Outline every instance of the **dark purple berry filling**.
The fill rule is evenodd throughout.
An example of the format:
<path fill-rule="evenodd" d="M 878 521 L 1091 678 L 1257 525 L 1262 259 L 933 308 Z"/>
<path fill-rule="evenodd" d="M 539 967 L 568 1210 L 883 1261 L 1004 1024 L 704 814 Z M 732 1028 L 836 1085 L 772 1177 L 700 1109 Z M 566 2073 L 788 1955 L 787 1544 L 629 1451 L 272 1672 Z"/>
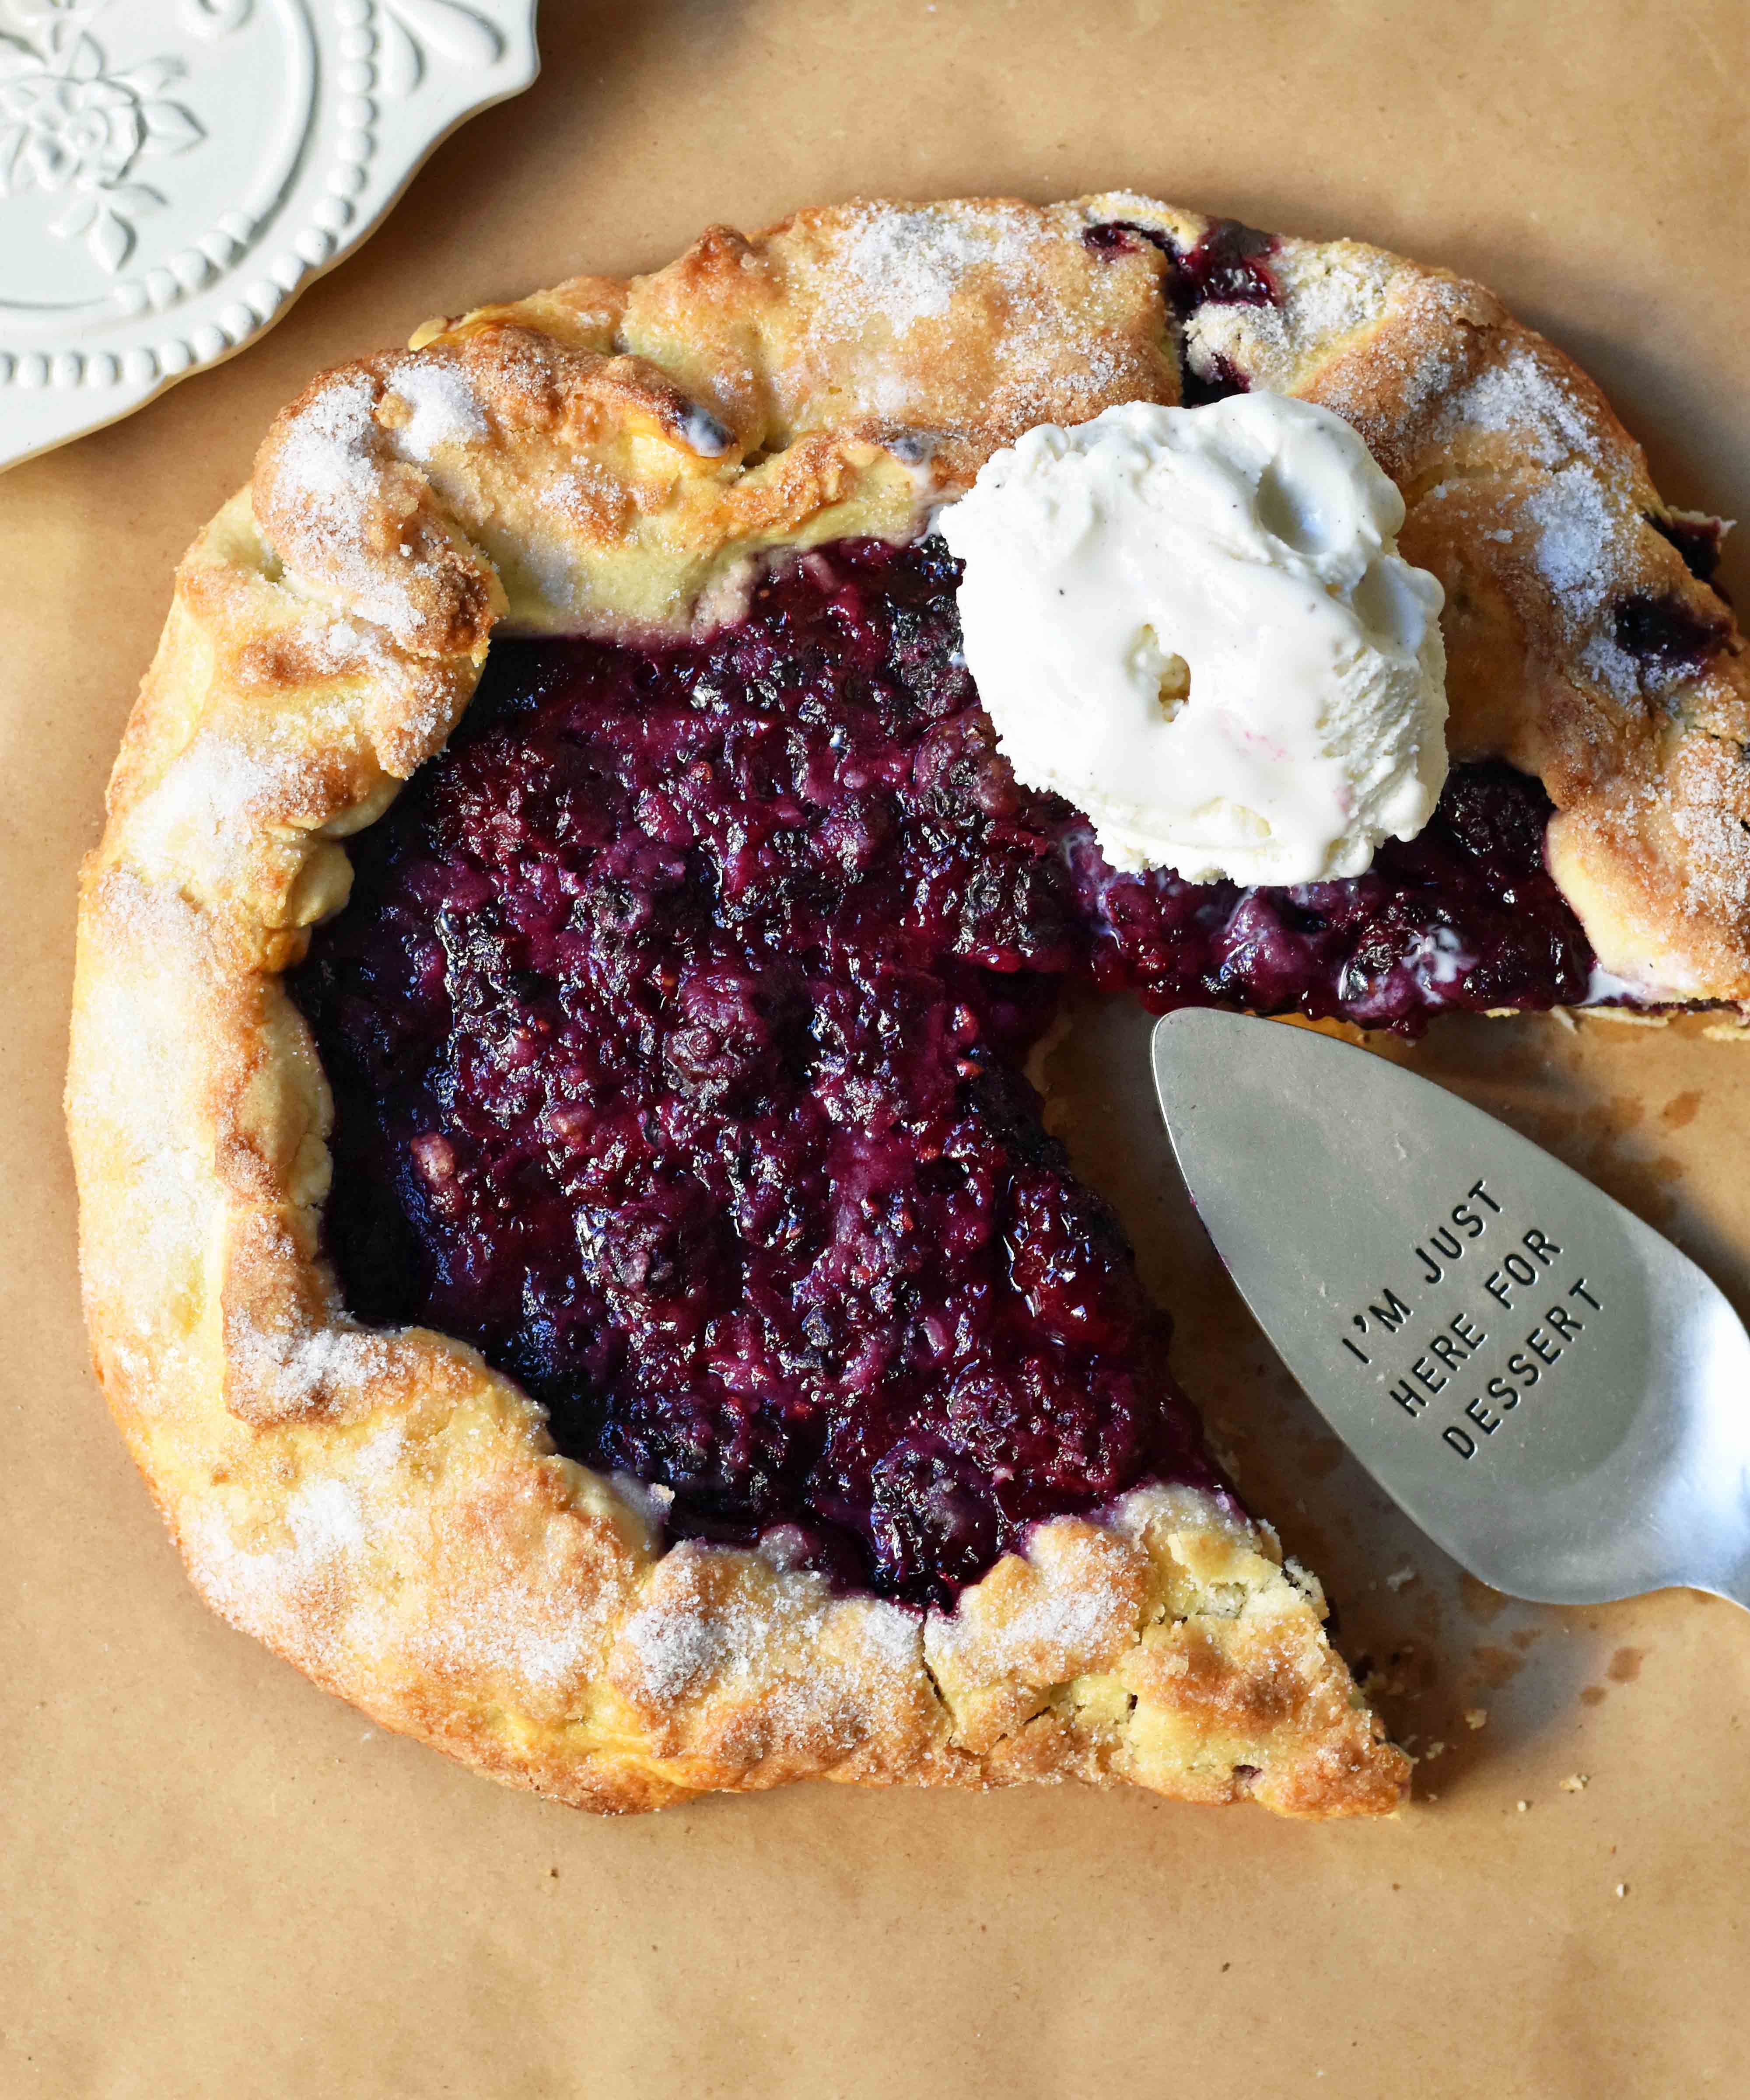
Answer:
<path fill-rule="evenodd" d="M 1539 785 L 1501 765 L 1478 765 L 1453 770 L 1430 823 L 1412 841 L 1387 841 L 1361 877 L 1285 888 L 1243 889 L 1232 884 L 1192 885 L 1163 871 L 1138 876 L 1113 873 L 1086 827 L 1069 827 L 1063 836 L 1084 911 L 1095 931 L 1089 969 L 1101 989 L 1135 990 L 1157 1012 L 1189 1004 L 1233 1004 L 1263 1013 L 1298 1012 L 1416 1036 L 1440 1010 L 1541 1009 L 1585 1000 L 1594 958 L 1588 942 L 1544 864 L 1543 836 L 1550 807 Z"/>
<path fill-rule="evenodd" d="M 1414 1034 L 1439 1008 L 1552 1005 L 1583 997 L 1591 955 L 1541 862 L 1547 806 L 1536 785 L 1495 765 L 1456 772 L 1430 827 L 1354 881 L 1266 891 L 1113 874 L 1073 810 L 1015 783 L 959 658 L 953 562 L 935 540 L 907 549 L 848 542 L 795 560 L 760 585 L 747 619 L 703 643 L 646 652 L 583 642 L 496 645 L 481 689 L 452 744 L 355 844 L 353 901 L 321 930 L 293 984 L 333 1085 L 337 1115 L 328 1239 L 350 1307 L 368 1322 L 422 1321 L 470 1340 L 544 1403 L 562 1449 L 667 1492 L 670 1533 L 743 1542 L 781 1530 L 784 1550 L 843 1579 L 917 1602 L 950 1597 L 1047 1515 L 1095 1508 L 1144 1478 L 1220 1485 L 1165 1363 L 1168 1323 L 1144 1298 L 1117 1221 L 1071 1175 L 1020 1067 L 1070 979 L 1139 992 L 1152 1008 L 1208 1000 L 1354 1018 Z"/>
<path fill-rule="evenodd" d="M 1104 222 L 1088 227 L 1082 236 L 1086 245 L 1100 254 L 1135 253 L 1144 242 L 1157 248 L 1168 260 L 1163 289 L 1182 342 L 1184 323 L 1206 304 L 1277 305 L 1281 296 L 1265 259 L 1278 246 L 1276 237 L 1230 219 L 1217 219 L 1193 247 L 1184 250 L 1163 230 L 1128 221 Z M 1218 353 L 1205 357 L 1206 369 L 1195 369 L 1180 350 L 1182 405 L 1193 407 L 1248 390 L 1248 379 L 1229 359 Z"/>
<path fill-rule="evenodd" d="M 1131 221 L 1104 222 L 1087 228 L 1084 243 L 1099 254 L 1135 253 L 1143 242 L 1155 246 L 1168 260 L 1166 290 L 1175 315 L 1182 322 L 1204 303 L 1278 304 L 1281 296 L 1264 259 L 1278 246 L 1276 237 L 1231 219 L 1217 219 L 1193 247 L 1184 250 L 1166 232 Z"/>
<path fill-rule="evenodd" d="M 1728 642 L 1732 622 L 1723 606 L 1704 612 L 1690 607 L 1673 592 L 1638 592 L 1623 599 L 1613 610 L 1613 635 L 1619 646 L 1656 672 L 1672 676 L 1697 673 Z"/>

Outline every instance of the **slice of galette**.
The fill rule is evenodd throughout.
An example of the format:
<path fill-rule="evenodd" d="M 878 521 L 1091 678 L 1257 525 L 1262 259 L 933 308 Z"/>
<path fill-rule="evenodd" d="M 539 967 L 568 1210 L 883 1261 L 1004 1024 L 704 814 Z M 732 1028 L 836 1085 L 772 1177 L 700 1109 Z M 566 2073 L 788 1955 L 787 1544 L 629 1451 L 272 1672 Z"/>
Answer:
<path fill-rule="evenodd" d="M 971 1785 L 1071 1776 L 1316 1816 L 1390 1811 L 1408 1777 L 1324 1635 L 1322 1596 L 1211 1463 L 1116 1224 L 1047 1135 L 1024 1066 L 1070 983 L 1417 1030 L 1436 1010 L 1750 999 L 1746 673 L 1730 614 L 1706 583 L 1717 528 L 1667 510 L 1597 390 L 1480 289 L 1364 247 L 1270 239 L 1122 195 L 1060 205 L 861 205 L 804 214 L 754 240 L 719 228 L 654 277 L 588 280 L 422 331 L 414 347 L 325 374 L 279 419 L 243 492 L 192 549 L 113 776 L 108 831 L 85 876 L 70 1089 L 88 1312 L 105 1391 L 203 1593 L 218 1609 L 378 1719 L 520 1784 L 605 1810 L 802 1777 Z M 1114 871 L 1084 816 L 1012 774 L 961 657 L 954 562 L 930 523 L 1001 445 L 1128 402 L 1201 402 L 1249 388 L 1303 395 L 1346 417 L 1404 492 L 1403 551 L 1444 584 L 1453 770 L 1431 821 L 1351 879 L 1270 889 Z"/>

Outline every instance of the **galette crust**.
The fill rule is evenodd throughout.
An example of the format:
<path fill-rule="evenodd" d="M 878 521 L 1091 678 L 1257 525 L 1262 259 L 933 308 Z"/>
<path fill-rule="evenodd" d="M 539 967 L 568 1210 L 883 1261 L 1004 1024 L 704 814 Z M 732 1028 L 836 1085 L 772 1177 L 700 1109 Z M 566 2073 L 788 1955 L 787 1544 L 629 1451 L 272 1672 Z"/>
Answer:
<path fill-rule="evenodd" d="M 1257 384 L 1321 399 L 1353 420 L 1407 495 L 1404 550 L 1445 582 L 1457 754 L 1499 753 L 1541 774 L 1557 806 L 1551 858 L 1607 967 L 1682 997 L 1748 998 L 1745 671 L 1735 631 L 1702 675 L 1651 681 L 1607 646 L 1612 603 L 1656 589 L 1715 620 L 1721 607 L 1645 518 L 1666 515 L 1635 448 L 1589 382 L 1477 288 L 1356 245 L 1284 241 L 1271 258 L 1282 307 L 1205 307 L 1181 330 L 1162 296 L 1159 250 L 1101 251 L 1084 229 L 1122 218 L 1194 245 L 1208 222 L 1124 193 L 1041 209 L 1007 201 L 807 212 L 756 239 L 715 228 L 668 270 L 630 281 L 588 279 L 421 331 L 412 351 L 367 359 L 317 379 L 273 426 L 253 476 L 191 549 L 113 773 L 104 838 L 84 870 L 68 1110 L 80 1187 L 86 1306 L 104 1391 L 201 1590 L 215 1608 L 376 1718 L 509 1780 L 604 1811 L 805 1778 L 975 1785 L 1071 1776 L 1316 1817 L 1390 1811 L 1408 1777 L 1325 1638 L 1319 1586 L 1232 1503 L 1188 1489 L 1140 1488 L 1099 1520 L 1054 1520 L 942 1613 L 835 1592 L 777 1552 L 663 1543 L 653 1498 L 557 1454 L 538 1407 L 465 1345 L 422 1329 L 383 1335 L 350 1322 L 320 1246 L 332 1104 L 307 1030 L 280 981 L 349 889 L 346 836 L 373 820 L 460 719 L 496 629 L 654 636 L 693 631 L 733 611 L 763 552 L 864 532 L 904 538 L 1023 430 L 1136 399 L 1176 400 L 1181 369 L 1223 357 Z"/>

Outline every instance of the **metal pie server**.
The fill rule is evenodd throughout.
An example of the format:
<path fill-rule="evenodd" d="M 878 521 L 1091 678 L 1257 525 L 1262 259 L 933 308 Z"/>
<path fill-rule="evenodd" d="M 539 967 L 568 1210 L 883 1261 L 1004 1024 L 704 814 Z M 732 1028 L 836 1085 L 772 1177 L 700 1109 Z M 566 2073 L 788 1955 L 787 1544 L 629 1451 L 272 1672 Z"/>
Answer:
<path fill-rule="evenodd" d="M 1470 1573 L 1501 1591 L 1541 1603 L 1593 1604 L 1682 1584 L 1750 1604 L 1750 1337 L 1721 1290 L 1675 1246 L 1571 1169 L 1493 1118 L 1430 1082 L 1357 1048 L 1304 1030 L 1212 1010 L 1186 1009 L 1162 1020 L 1153 1035 L 1153 1074 L 1172 1145 L 1203 1224 L 1254 1314 L 1302 1387 L 1360 1461 L 1414 1520 Z"/>

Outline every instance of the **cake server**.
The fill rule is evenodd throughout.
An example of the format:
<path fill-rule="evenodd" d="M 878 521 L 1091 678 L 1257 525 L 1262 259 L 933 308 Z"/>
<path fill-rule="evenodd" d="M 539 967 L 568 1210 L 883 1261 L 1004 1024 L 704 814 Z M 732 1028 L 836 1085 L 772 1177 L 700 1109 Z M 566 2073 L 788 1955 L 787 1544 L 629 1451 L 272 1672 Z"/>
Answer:
<path fill-rule="evenodd" d="M 1543 1603 L 1599 1603 L 1676 1584 L 1707 1590 L 1750 1608 L 1750 1337 L 1721 1290 L 1681 1251 L 1585 1179 L 1497 1119 L 1429 1081 L 1361 1049 L 1310 1031 L 1213 1010 L 1186 1009 L 1164 1018 L 1153 1033 L 1153 1075 L 1175 1153 L 1203 1223 L 1249 1307 L 1302 1387 L 1362 1464 L 1417 1524 L 1469 1572 L 1498 1590 Z"/>

